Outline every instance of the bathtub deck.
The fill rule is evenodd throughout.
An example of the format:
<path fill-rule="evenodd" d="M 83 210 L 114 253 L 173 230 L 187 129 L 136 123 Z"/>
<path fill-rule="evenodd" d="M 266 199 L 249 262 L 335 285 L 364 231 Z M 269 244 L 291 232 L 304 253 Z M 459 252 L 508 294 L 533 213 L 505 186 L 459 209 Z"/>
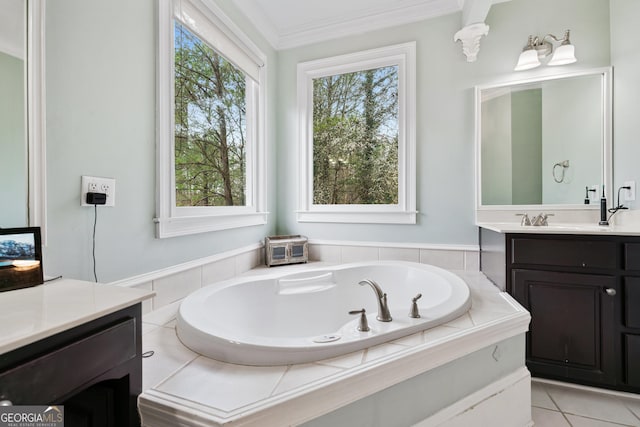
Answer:
<path fill-rule="evenodd" d="M 528 328 L 529 314 L 506 294 L 502 293 L 479 272 L 455 272 L 469 284 L 472 296 L 472 308 L 465 314 L 452 322 L 387 343 L 338 357 L 300 365 L 265 367 L 240 366 L 217 361 L 198 355 L 181 344 L 175 333 L 175 317 L 179 306 L 178 302 L 146 315 L 143 319 L 143 351 L 155 351 L 153 356 L 143 360 L 143 392 L 139 399 L 139 405 L 144 425 L 155 427 L 177 425 L 260 425 L 296 425 L 322 415 L 486 347 L 524 333 Z"/>

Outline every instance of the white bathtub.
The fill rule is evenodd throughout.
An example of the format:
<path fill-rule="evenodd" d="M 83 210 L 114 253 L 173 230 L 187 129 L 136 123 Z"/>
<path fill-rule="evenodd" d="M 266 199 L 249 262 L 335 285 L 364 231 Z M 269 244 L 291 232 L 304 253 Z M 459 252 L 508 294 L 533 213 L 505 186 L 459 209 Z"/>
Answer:
<path fill-rule="evenodd" d="M 205 287 L 188 296 L 181 304 L 177 319 L 177 332 L 180 339 L 186 346 L 203 355 L 225 362 L 248 365 L 284 365 L 309 362 L 337 356 L 385 342 L 445 323 L 465 313 L 471 304 L 469 288 L 463 280 L 448 271 L 429 265 L 397 261 L 381 261 L 312 268 L 294 273 L 276 268 L 269 269 L 261 276 L 238 278 Z M 363 279 L 373 279 L 387 294 L 389 310 L 393 318 L 392 322 L 381 322 L 375 319 L 378 308 L 377 299 L 372 287 L 357 285 Z M 358 332 L 359 316 L 349 315 L 348 311 L 366 309 L 370 332 Z M 419 293 L 423 296 L 417 301 L 421 318 L 409 318 L 412 299 Z"/>

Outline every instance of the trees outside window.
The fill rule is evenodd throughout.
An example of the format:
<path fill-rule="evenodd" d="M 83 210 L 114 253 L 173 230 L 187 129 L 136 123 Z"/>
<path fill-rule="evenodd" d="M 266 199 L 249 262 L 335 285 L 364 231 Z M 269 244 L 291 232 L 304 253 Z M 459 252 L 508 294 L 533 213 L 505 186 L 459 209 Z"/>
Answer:
<path fill-rule="evenodd" d="M 397 204 L 398 200 L 398 66 L 391 66 L 313 79 L 313 199 L 315 204 Z"/>
<path fill-rule="evenodd" d="M 246 140 L 246 101 L 245 97 L 246 79 L 244 73 L 182 25 L 176 23 L 175 28 L 175 184 L 176 206 L 241 206 L 245 204 L 246 168 L 245 150 Z"/>

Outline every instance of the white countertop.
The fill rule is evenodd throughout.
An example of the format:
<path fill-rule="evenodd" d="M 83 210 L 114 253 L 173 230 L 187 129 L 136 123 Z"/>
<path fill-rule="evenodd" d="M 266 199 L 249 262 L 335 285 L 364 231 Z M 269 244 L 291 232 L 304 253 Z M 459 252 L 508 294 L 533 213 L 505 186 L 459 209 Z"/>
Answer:
<path fill-rule="evenodd" d="M 519 233 L 542 234 L 563 234 L 586 235 L 612 235 L 635 236 L 640 236 L 640 225 L 619 225 L 599 226 L 598 224 L 586 223 L 552 223 L 547 226 L 523 226 L 518 223 L 496 222 L 477 222 L 476 226 L 501 233 Z"/>
<path fill-rule="evenodd" d="M 60 279 L 33 287 L 3 292 L 0 293 L 0 355 L 7 352 L 61 332 L 140 302 L 153 296 L 153 291 L 120 287 L 70 279 Z"/>

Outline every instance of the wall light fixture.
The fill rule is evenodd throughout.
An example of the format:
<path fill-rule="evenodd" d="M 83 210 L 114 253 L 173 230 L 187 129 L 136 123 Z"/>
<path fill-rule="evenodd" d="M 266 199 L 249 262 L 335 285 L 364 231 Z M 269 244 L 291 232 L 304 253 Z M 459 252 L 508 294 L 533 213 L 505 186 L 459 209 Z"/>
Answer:
<path fill-rule="evenodd" d="M 543 59 L 553 52 L 553 54 L 547 65 L 553 66 L 573 63 L 577 61 L 575 54 L 575 49 L 569 39 L 570 30 L 566 30 L 563 38 L 560 39 L 550 33 L 541 38 L 537 37 L 529 36 L 527 44 L 520 55 L 516 66 L 514 70 L 519 71 L 531 69 L 541 65 L 540 59 Z M 559 43 L 559 46 L 554 50 L 553 42 Z"/>

